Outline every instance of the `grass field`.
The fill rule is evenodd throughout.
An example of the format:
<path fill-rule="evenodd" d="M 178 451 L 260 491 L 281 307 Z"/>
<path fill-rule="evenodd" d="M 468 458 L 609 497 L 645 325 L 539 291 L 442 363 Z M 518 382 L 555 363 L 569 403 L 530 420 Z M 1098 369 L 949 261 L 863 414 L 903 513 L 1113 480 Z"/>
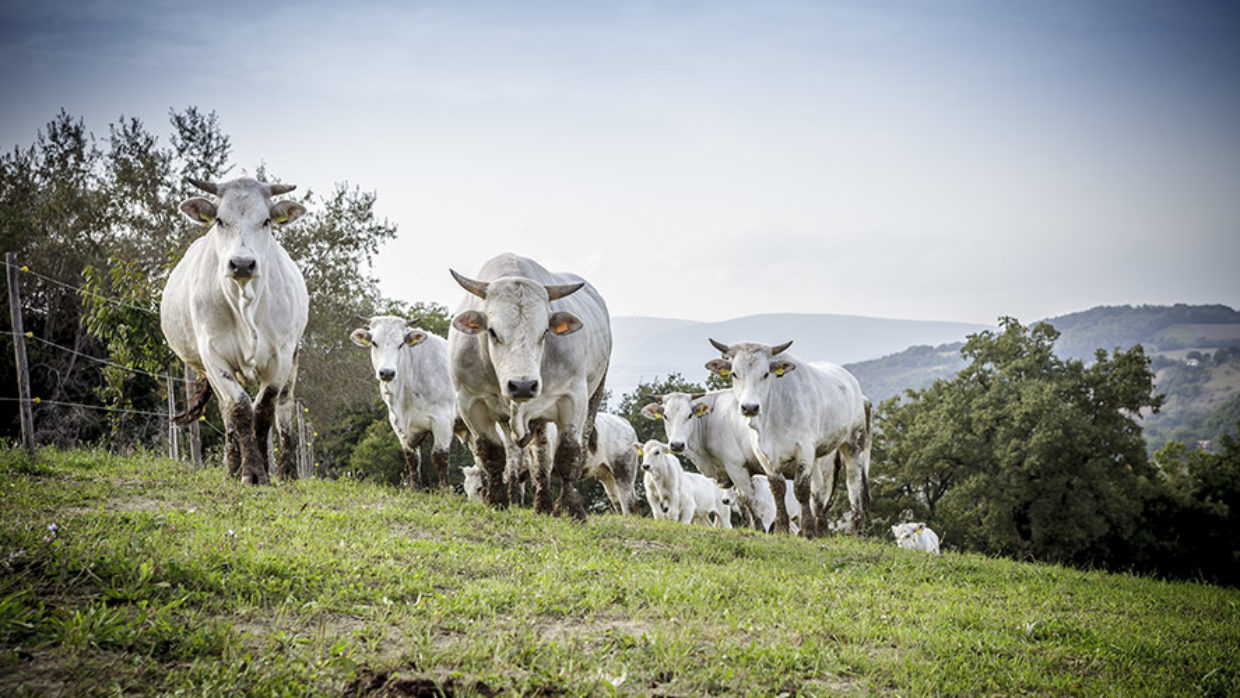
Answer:
<path fill-rule="evenodd" d="M 809 541 L 606 515 L 581 525 L 520 510 L 492 511 L 455 495 L 410 493 L 363 483 L 315 480 L 252 489 L 226 482 L 218 470 L 197 471 L 156 456 L 115 457 L 99 451 L 42 452 L 36 461 L 7 449 L 0 456 L 0 695 L 546 695 L 1115 695 L 1240 695 L 1240 591 L 948 553 L 935 557 L 897 549 L 887 540 L 838 537 Z"/>

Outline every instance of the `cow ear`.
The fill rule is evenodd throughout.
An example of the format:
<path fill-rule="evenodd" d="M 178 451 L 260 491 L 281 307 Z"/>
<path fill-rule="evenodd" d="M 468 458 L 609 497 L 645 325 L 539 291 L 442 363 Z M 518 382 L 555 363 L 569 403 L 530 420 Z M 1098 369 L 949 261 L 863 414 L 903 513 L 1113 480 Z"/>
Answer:
<path fill-rule="evenodd" d="M 663 414 L 660 403 L 651 403 L 644 406 L 641 411 L 641 414 L 648 419 L 653 420 L 658 420 L 663 418 Z"/>
<path fill-rule="evenodd" d="M 796 368 L 795 364 L 786 360 L 781 360 L 770 363 L 770 368 L 771 372 L 778 377 L 780 377 Z"/>
<path fill-rule="evenodd" d="M 635 448 L 638 457 L 640 458 L 644 457 L 644 450 L 642 444 L 639 442 L 633 442 L 632 446 Z"/>
<path fill-rule="evenodd" d="M 916 530 L 916 533 L 919 534 L 923 533 L 925 528 L 924 524 L 919 524 Z"/>
<path fill-rule="evenodd" d="M 271 220 L 278 225 L 283 225 L 293 221 L 300 217 L 306 213 L 306 208 L 297 202 L 289 200 L 284 200 L 276 203 L 271 207 L 270 212 Z"/>
<path fill-rule="evenodd" d="M 454 317 L 452 322 L 452 326 L 459 331 L 465 334 L 474 335 L 487 329 L 487 324 L 486 317 L 482 312 L 474 310 L 470 310 L 461 313 Z"/>
<path fill-rule="evenodd" d="M 701 402 L 693 404 L 693 413 L 695 417 L 703 417 L 711 412 L 713 408 L 710 404 Z"/>
<path fill-rule="evenodd" d="M 180 205 L 180 209 L 184 215 L 192 221 L 200 225 L 211 225 L 215 220 L 217 213 L 217 209 L 215 205 L 207 199 L 200 197 L 195 197 L 185 201 Z"/>
<path fill-rule="evenodd" d="M 550 332 L 556 335 L 566 335 L 580 330 L 583 326 L 582 322 L 573 314 L 565 311 L 559 311 L 552 314 L 549 319 L 548 326 Z"/>
<path fill-rule="evenodd" d="M 427 338 L 427 334 L 425 331 L 418 329 L 412 329 L 405 333 L 405 343 L 411 346 L 416 346 Z"/>
<path fill-rule="evenodd" d="M 704 364 L 707 369 L 723 378 L 728 378 L 731 374 L 731 366 L 730 362 L 724 359 L 713 359 Z"/>
<path fill-rule="evenodd" d="M 371 345 L 371 335 L 365 328 L 360 328 L 353 331 L 350 336 L 352 341 L 359 346 L 368 347 Z"/>

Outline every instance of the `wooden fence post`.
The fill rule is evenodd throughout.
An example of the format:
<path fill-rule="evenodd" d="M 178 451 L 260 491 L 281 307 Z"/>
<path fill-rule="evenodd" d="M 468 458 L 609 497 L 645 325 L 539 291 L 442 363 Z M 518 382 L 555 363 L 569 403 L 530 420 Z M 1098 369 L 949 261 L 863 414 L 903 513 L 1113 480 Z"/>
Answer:
<path fill-rule="evenodd" d="M 201 433 L 199 420 L 194 420 L 188 425 L 189 435 L 189 446 L 191 462 L 196 467 L 201 467 L 203 463 Z M 185 392 L 187 404 L 190 399 L 190 392 L 193 384 L 196 379 L 195 371 L 188 366 L 184 366 L 184 373 L 186 385 Z"/>
<path fill-rule="evenodd" d="M 5 256 L 9 297 L 9 301 L 17 375 L 20 421 L 23 445 L 27 452 L 33 456 L 35 450 L 33 418 L 31 403 L 29 371 L 22 320 L 18 269 L 14 252 L 8 252 Z"/>
<path fill-rule="evenodd" d="M 176 401 L 175 388 L 173 376 L 173 366 L 170 365 L 166 377 L 167 399 L 169 414 L 168 426 L 169 440 L 169 457 L 175 461 L 179 461 L 180 452 L 179 445 L 179 430 L 176 424 L 172 421 L 172 417 L 176 415 Z"/>

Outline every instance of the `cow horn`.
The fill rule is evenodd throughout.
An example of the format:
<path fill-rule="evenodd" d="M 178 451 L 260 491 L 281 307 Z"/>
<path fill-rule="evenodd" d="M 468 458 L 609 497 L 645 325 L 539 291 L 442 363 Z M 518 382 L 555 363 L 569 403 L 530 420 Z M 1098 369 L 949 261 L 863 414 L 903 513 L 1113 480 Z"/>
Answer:
<path fill-rule="evenodd" d="M 486 299 L 487 295 L 488 283 L 470 279 L 450 269 L 450 273 L 457 282 L 460 285 L 466 290 L 479 298 Z"/>
<path fill-rule="evenodd" d="M 771 352 L 772 356 L 777 355 L 787 349 L 792 345 L 793 341 L 789 339 L 789 341 L 780 345 L 772 347 Z"/>
<path fill-rule="evenodd" d="M 218 184 L 211 182 L 197 179 L 190 177 L 186 177 L 186 181 L 195 187 L 209 193 L 218 195 Z"/>
<path fill-rule="evenodd" d="M 698 400 L 704 397 L 705 397 L 706 393 L 694 393 L 690 395 L 690 399 L 693 400 Z"/>
<path fill-rule="evenodd" d="M 360 315 L 356 314 L 353 316 L 355 321 L 360 323 L 363 326 L 369 328 L 370 324 L 370 319 Z"/>
<path fill-rule="evenodd" d="M 418 317 L 407 319 L 406 324 L 407 328 L 412 328 L 416 327 L 419 322 L 420 322 L 422 318 Z"/>
<path fill-rule="evenodd" d="M 662 394 L 653 393 L 648 396 L 648 399 L 652 400 L 656 400 L 662 402 L 666 395 Z"/>
<path fill-rule="evenodd" d="M 710 343 L 718 350 L 725 355 L 730 355 L 730 347 L 721 343 L 716 340 L 712 338 L 708 338 Z"/>
<path fill-rule="evenodd" d="M 572 284 L 554 285 L 546 285 L 545 288 L 548 294 L 549 301 L 553 301 L 570 295 L 583 287 L 585 281 Z"/>
<path fill-rule="evenodd" d="M 286 184 L 269 184 L 268 187 L 270 196 L 274 196 L 284 194 L 292 191 L 296 189 L 296 185 Z"/>

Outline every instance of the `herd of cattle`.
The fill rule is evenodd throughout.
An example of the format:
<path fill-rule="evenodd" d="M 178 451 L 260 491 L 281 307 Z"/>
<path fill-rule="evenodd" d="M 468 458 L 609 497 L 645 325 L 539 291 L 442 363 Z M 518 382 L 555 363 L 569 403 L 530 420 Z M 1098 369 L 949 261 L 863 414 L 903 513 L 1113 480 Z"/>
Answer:
<path fill-rule="evenodd" d="M 413 482 L 420 482 L 420 444 L 430 436 L 432 464 L 441 486 L 447 484 L 449 445 L 454 437 L 470 445 L 476 465 L 465 469 L 467 495 L 500 507 L 523 500 L 525 482 L 531 483 L 535 511 L 586 518 L 577 480 L 586 475 L 601 481 L 616 512 L 636 513 L 635 477 L 640 467 L 647 499 L 655 518 L 729 526 L 735 510 L 747 526 L 811 536 L 828 530 L 827 516 L 842 469 L 851 506 L 846 528 L 855 533 L 864 525 L 869 505 L 869 464 L 872 428 L 871 406 L 853 375 L 838 366 L 811 365 L 786 352 L 791 342 L 778 345 L 709 342 L 723 355 L 705 366 L 733 383 L 731 389 L 699 394 L 673 393 L 654 396 L 642 415 L 664 423 L 668 441 L 639 444 L 633 427 L 623 418 L 599 410 L 612 348 L 609 312 L 597 289 L 575 274 L 550 272 L 533 260 L 503 253 L 485 262 L 472 278 L 450 270 L 466 294 L 454 313 L 447 341 L 394 316 L 373 317 L 350 335 L 353 342 L 367 349 Z M 279 441 L 277 474 L 295 479 L 293 413 L 299 342 L 309 315 L 305 279 L 272 232 L 306 213 L 300 203 L 272 198 L 295 188 L 242 178 L 225 182 L 188 181 L 217 199 L 194 197 L 180 204 L 182 213 L 207 229 L 172 271 L 161 300 L 161 327 L 172 350 L 199 375 L 180 423 L 200 418 L 212 393 L 218 397 L 225 426 L 225 463 L 228 476 L 254 485 L 269 482 L 267 439 L 274 420 Z M 928 529 L 905 523 L 911 533 L 892 531 L 903 546 L 918 547 Z M 689 457 L 702 473 L 686 472 L 677 456 Z M 552 476 L 559 481 L 559 495 L 552 503 Z M 253 401 L 246 388 L 258 385 Z"/>

